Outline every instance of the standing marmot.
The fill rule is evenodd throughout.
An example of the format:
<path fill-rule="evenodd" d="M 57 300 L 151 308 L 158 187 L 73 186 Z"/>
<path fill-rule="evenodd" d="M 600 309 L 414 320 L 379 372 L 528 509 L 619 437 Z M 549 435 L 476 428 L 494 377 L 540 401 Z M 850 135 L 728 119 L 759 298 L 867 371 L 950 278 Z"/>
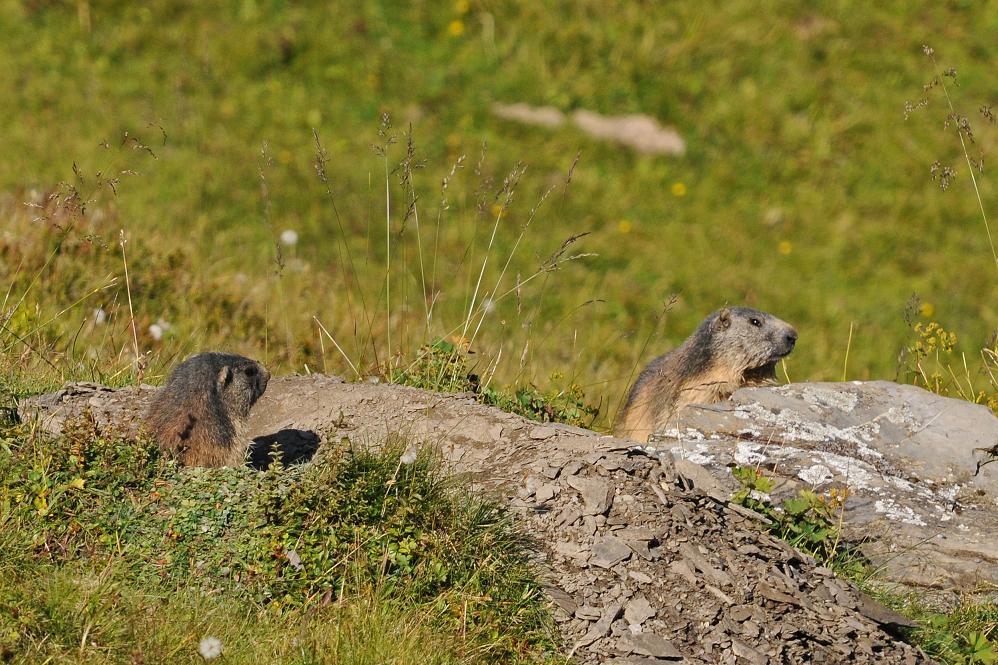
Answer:
<path fill-rule="evenodd" d="M 785 322 L 765 312 L 745 307 L 723 308 L 704 319 L 693 334 L 678 348 L 651 361 L 639 376 L 631 390 L 626 404 L 616 420 L 614 431 L 617 436 L 645 442 L 652 433 L 665 428 L 671 416 L 686 404 L 709 404 L 725 399 L 741 386 L 766 384 L 775 381 L 776 362 L 792 352 L 798 337 L 796 330 Z"/>
<path fill-rule="evenodd" d="M 207 352 L 190 357 L 173 370 L 164 386 L 152 400 L 145 417 L 145 424 L 158 441 L 160 448 L 176 457 L 186 466 L 242 466 L 248 447 L 248 441 L 240 441 L 240 427 L 256 401 L 263 395 L 270 377 L 268 370 L 258 362 L 239 355 L 213 352 Z"/>

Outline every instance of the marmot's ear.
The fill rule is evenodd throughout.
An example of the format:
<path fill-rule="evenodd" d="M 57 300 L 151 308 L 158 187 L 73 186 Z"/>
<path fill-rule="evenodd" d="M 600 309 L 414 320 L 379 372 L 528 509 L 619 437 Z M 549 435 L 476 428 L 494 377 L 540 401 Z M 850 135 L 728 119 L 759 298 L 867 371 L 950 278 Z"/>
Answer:
<path fill-rule="evenodd" d="M 218 375 L 217 380 L 218 386 L 223 388 L 227 386 L 231 382 L 233 378 L 233 374 L 230 366 L 226 365 L 220 371 Z"/>
<path fill-rule="evenodd" d="M 717 317 L 716 321 L 718 326 L 724 329 L 730 327 L 731 323 L 731 311 L 726 307 L 720 310 Z"/>

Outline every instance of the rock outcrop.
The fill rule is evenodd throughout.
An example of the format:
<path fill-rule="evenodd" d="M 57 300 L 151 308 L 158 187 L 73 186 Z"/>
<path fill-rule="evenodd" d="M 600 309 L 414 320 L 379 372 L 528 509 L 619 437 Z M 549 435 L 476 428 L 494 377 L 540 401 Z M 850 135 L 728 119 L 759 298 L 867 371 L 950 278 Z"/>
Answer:
<path fill-rule="evenodd" d="M 863 551 L 892 580 L 911 586 L 932 589 L 974 590 L 983 582 L 998 585 L 998 463 L 988 464 L 998 437 L 998 419 L 985 407 L 935 395 L 917 387 L 885 382 L 791 384 L 774 388 L 748 388 L 737 391 L 730 400 L 716 405 L 690 407 L 677 414 L 675 428 L 655 436 L 651 446 L 705 467 L 726 490 L 738 488 L 727 470 L 734 465 L 758 467 L 777 481 L 776 501 L 806 487 L 823 494 L 834 488 L 848 488 L 844 519 L 844 536 L 853 541 L 864 541 Z"/>

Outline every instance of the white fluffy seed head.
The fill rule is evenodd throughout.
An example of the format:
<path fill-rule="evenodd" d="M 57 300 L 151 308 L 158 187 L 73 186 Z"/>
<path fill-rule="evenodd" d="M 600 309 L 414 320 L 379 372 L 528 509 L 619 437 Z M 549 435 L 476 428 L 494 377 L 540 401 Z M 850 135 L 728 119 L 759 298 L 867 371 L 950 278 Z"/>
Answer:
<path fill-rule="evenodd" d="M 297 244 L 299 238 L 298 234 L 295 230 L 291 229 L 287 229 L 281 233 L 280 238 L 281 243 L 287 246 L 293 246 Z"/>
<path fill-rule="evenodd" d="M 199 654 L 206 660 L 211 660 L 221 655 L 222 651 L 222 646 L 221 642 L 218 638 L 209 636 L 202 639 L 199 644 L 198 649 Z"/>

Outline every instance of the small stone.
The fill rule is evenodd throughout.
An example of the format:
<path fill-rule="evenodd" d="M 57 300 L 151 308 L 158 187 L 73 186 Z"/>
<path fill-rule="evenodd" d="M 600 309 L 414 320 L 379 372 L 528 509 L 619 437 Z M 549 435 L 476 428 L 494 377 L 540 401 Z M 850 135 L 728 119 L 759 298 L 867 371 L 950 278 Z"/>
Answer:
<path fill-rule="evenodd" d="M 616 647 L 622 652 L 667 659 L 680 660 L 684 657 L 669 640 L 655 634 L 642 632 L 642 634 L 625 636 L 619 639 Z"/>
<path fill-rule="evenodd" d="M 745 544 L 738 547 L 736 551 L 742 554 L 748 555 L 755 556 L 762 559 L 766 558 L 758 547 L 754 545 L 749 544 Z"/>
<path fill-rule="evenodd" d="M 528 435 L 532 440 L 544 440 L 552 437 L 557 434 L 557 430 L 551 427 L 543 426 L 536 427 L 531 430 Z"/>
<path fill-rule="evenodd" d="M 627 544 L 635 554 L 646 560 L 652 560 L 653 556 L 649 548 L 648 541 L 640 540 L 626 540 Z"/>
<path fill-rule="evenodd" d="M 538 488 L 535 494 L 535 499 L 538 504 L 543 504 L 552 499 L 557 493 L 557 487 L 552 484 L 544 484 Z"/>
<path fill-rule="evenodd" d="M 656 612 L 647 599 L 643 594 L 636 595 L 625 605 L 624 614 L 625 618 L 630 625 L 641 625 L 647 620 L 655 616 Z"/>
<path fill-rule="evenodd" d="M 554 527 L 558 528 L 564 526 L 571 526 L 582 517 L 582 513 L 578 510 L 570 506 L 566 506 L 557 516 L 554 521 Z"/>
<path fill-rule="evenodd" d="M 594 541 L 591 549 L 592 555 L 589 563 L 604 568 L 611 568 L 620 562 L 625 560 L 631 556 L 631 549 L 621 540 L 613 536 L 605 536 Z"/>
<path fill-rule="evenodd" d="M 601 608 L 590 606 L 578 606 L 574 613 L 577 618 L 589 621 L 595 621 L 599 619 L 602 614 Z"/>
<path fill-rule="evenodd" d="M 577 560 L 584 563 L 589 559 L 590 554 L 588 549 L 574 542 L 557 542 L 551 547 L 555 552 L 565 557 Z"/>
<path fill-rule="evenodd" d="M 611 604 L 605 608 L 599 620 L 591 626 L 589 630 L 575 645 L 575 649 L 586 646 L 607 635 L 613 622 L 619 615 L 622 609 L 620 604 Z"/>
<path fill-rule="evenodd" d="M 797 598 L 777 590 L 766 581 L 761 581 L 756 585 L 755 592 L 765 598 L 775 602 L 793 605 L 797 606 L 801 606 L 801 601 Z"/>
<path fill-rule="evenodd" d="M 569 615 L 574 615 L 579 607 L 570 594 L 559 588 L 551 586 L 545 589 L 547 594 L 555 604 Z"/>
<path fill-rule="evenodd" d="M 691 563 L 709 579 L 717 584 L 721 586 L 727 586 L 732 584 L 730 577 L 725 573 L 713 567 L 699 550 L 690 543 L 684 543 L 680 548 L 680 553 L 687 561 Z"/>
<path fill-rule="evenodd" d="M 612 495 L 610 486 L 607 481 L 596 478 L 576 476 L 572 476 L 567 479 L 568 484 L 579 492 L 583 499 L 584 503 L 583 511 L 585 515 L 602 515 L 607 512 L 612 502 Z"/>
<path fill-rule="evenodd" d="M 644 528 L 629 527 L 620 529 L 614 534 L 623 539 L 628 540 L 651 541 L 655 539 L 654 533 L 650 529 Z"/>
<path fill-rule="evenodd" d="M 691 566 L 684 560 L 678 560 L 671 563 L 669 567 L 671 571 L 681 576 L 694 586 L 698 586 L 698 579 L 694 573 Z"/>
<path fill-rule="evenodd" d="M 707 591 L 729 606 L 735 604 L 734 599 L 715 587 L 708 584 L 704 586 L 705 590 Z"/>
<path fill-rule="evenodd" d="M 541 472 L 546 478 L 553 480 L 557 478 L 561 471 L 561 468 L 556 466 L 546 466 Z"/>
<path fill-rule="evenodd" d="M 732 652 L 737 656 L 745 659 L 754 665 L 766 665 L 769 661 L 765 655 L 757 651 L 744 642 L 736 638 L 732 638 L 731 643 Z"/>
<path fill-rule="evenodd" d="M 745 605 L 741 605 L 730 609 L 727 614 L 730 619 L 736 622 L 743 622 L 752 617 L 754 610 L 753 606 Z"/>
<path fill-rule="evenodd" d="M 864 593 L 859 593 L 859 605 L 858 609 L 859 613 L 874 621 L 878 624 L 895 628 L 899 627 L 910 628 L 918 627 L 918 624 L 889 609 L 876 601 Z"/>
<path fill-rule="evenodd" d="M 650 584 L 653 580 L 653 578 L 646 574 L 642 572 L 634 570 L 628 570 L 628 576 L 632 579 L 644 584 Z"/>

